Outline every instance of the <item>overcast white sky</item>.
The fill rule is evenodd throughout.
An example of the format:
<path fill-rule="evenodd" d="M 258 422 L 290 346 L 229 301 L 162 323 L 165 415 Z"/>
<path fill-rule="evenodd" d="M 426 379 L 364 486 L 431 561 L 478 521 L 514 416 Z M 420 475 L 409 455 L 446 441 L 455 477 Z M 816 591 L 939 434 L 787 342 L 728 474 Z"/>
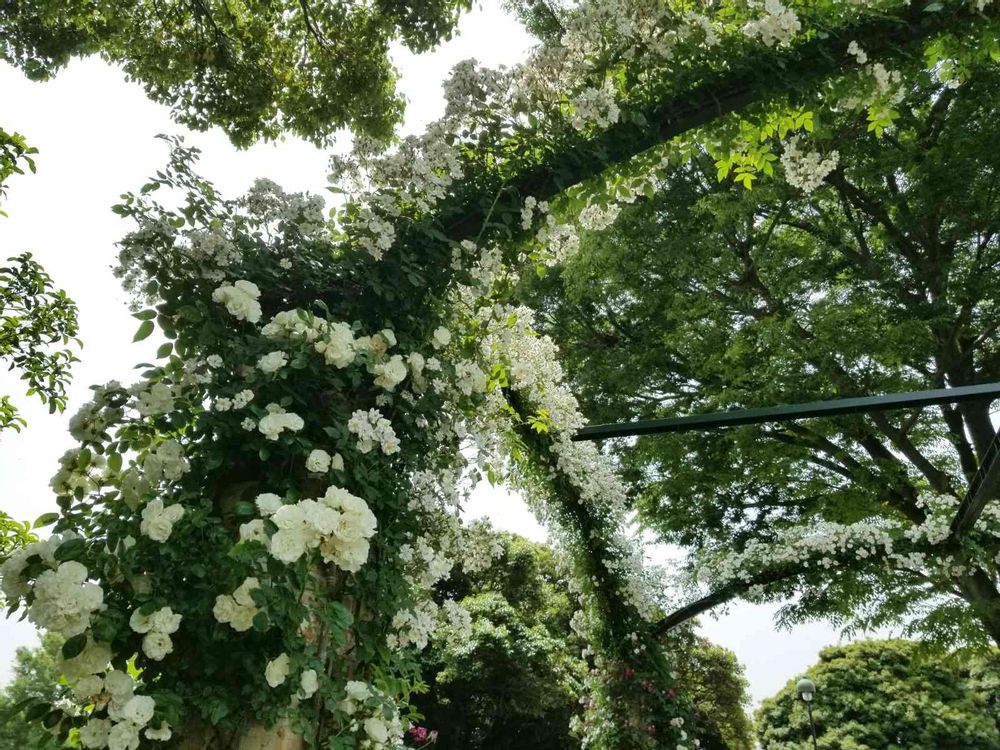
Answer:
<path fill-rule="evenodd" d="M 237 151 L 221 132 L 192 133 L 170 121 L 167 108 L 148 101 L 138 85 L 127 83 L 118 71 L 94 58 L 74 62 L 51 83 L 30 83 L 18 71 L 0 64 L 0 87 L 5 105 L 0 126 L 22 133 L 39 149 L 37 175 L 12 178 L 6 209 L 10 218 L 0 220 L 0 259 L 30 250 L 78 304 L 84 348 L 75 371 L 68 414 L 53 416 L 25 397 L 18 381 L 0 372 L 0 393 L 12 394 L 30 425 L 22 434 L 6 433 L 0 440 L 0 507 L 15 518 L 32 519 L 56 508 L 48 486 L 59 456 L 73 444 L 66 429 L 67 417 L 89 397 L 88 385 L 114 379 L 131 382 L 135 363 L 152 360 L 156 340 L 130 344 L 137 323 L 126 310 L 126 298 L 109 271 L 115 256 L 114 243 L 131 227 L 108 210 L 122 192 L 136 189 L 165 162 L 166 147 L 153 137 L 159 133 L 182 133 L 203 151 L 200 171 L 230 197 L 242 193 L 256 177 L 269 177 L 288 189 L 325 193 L 327 159 L 324 152 L 296 139 Z M 454 64 L 471 56 L 490 66 L 521 60 L 532 42 L 518 24 L 498 9 L 499 2 L 485 2 L 462 20 L 458 36 L 432 53 L 416 57 L 401 49 L 394 57 L 402 75 L 401 88 L 408 100 L 406 131 L 420 132 L 443 108 L 439 85 Z M 839 641 L 837 631 L 824 624 L 801 625 L 790 632 L 775 632 L 772 621 L 774 608 L 736 604 L 719 619 L 703 618 L 702 631 L 711 639 L 733 650 L 745 665 L 754 703 L 774 692 L 816 659 L 819 648 Z M 501 489 L 482 486 L 473 499 L 470 516 L 490 516 L 495 526 L 541 540 L 545 535 L 522 501 Z M 34 629 L 26 623 L 0 620 L 0 685 L 8 680 L 15 647 L 35 642 Z"/>

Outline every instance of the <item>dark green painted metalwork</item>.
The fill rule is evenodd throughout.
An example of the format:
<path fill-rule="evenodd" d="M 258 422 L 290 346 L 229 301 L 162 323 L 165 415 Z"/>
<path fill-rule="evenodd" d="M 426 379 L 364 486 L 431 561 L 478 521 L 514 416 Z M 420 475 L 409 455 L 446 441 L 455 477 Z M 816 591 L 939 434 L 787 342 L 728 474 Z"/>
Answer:
<path fill-rule="evenodd" d="M 713 429 L 758 423 L 791 421 L 809 418 L 876 412 L 985 399 L 991 400 L 1000 397 L 1000 383 L 988 383 L 979 385 L 921 391 L 899 394 L 840 399 L 688 416 L 589 426 L 582 429 L 573 436 L 574 441 L 593 440 L 671 432 L 682 432 Z"/>

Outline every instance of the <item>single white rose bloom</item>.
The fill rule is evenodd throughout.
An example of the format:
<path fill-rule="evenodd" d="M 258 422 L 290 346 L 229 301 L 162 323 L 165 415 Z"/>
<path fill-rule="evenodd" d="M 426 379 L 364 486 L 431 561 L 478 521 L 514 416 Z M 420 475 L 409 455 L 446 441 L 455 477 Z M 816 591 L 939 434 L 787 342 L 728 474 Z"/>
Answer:
<path fill-rule="evenodd" d="M 168 741 L 172 736 L 172 732 L 170 726 L 164 721 L 156 728 L 147 728 L 145 731 L 146 738 L 153 741 Z"/>
<path fill-rule="evenodd" d="M 84 748 L 92 749 L 107 748 L 109 734 L 112 727 L 110 720 L 106 719 L 90 719 L 80 730 L 79 734 L 80 740 Z"/>
<path fill-rule="evenodd" d="M 113 726 L 109 734 L 108 741 L 108 746 L 109 750 L 138 750 L 140 741 L 139 732 L 140 728 L 129 721 L 122 721 Z"/>
<path fill-rule="evenodd" d="M 146 656 L 155 661 L 160 661 L 173 651 L 173 645 L 170 636 L 164 633 L 156 632 L 150 632 L 144 638 L 142 642 L 142 649 Z"/>
<path fill-rule="evenodd" d="M 287 355 L 282 351 L 273 351 L 259 358 L 257 366 L 263 373 L 268 374 L 275 372 L 285 366 L 288 361 Z"/>
<path fill-rule="evenodd" d="M 309 698 L 317 692 L 319 685 L 316 670 L 310 669 L 303 672 L 300 679 L 300 688 L 297 695 L 300 700 L 304 700 Z"/>
<path fill-rule="evenodd" d="M 255 503 L 259 511 L 262 516 L 268 516 L 272 515 L 280 509 L 284 504 L 282 498 L 275 494 L 271 493 L 264 493 L 257 496 Z"/>
<path fill-rule="evenodd" d="M 357 701 L 364 701 L 372 695 L 368 684 L 362 681 L 348 681 L 345 686 L 348 698 Z"/>
<path fill-rule="evenodd" d="M 384 721 L 377 717 L 372 717 L 364 721 L 364 728 L 366 733 L 371 740 L 377 743 L 385 743 L 388 739 L 388 730 Z"/>
<path fill-rule="evenodd" d="M 284 683 L 288 676 L 290 664 L 288 654 L 283 653 L 266 664 L 265 675 L 266 681 L 270 687 L 275 688 Z"/>
<path fill-rule="evenodd" d="M 121 711 L 123 719 L 139 727 L 144 727 L 152 719 L 155 708 L 155 702 L 152 697 L 139 695 L 131 697 Z"/>
<path fill-rule="evenodd" d="M 445 347 L 451 342 L 451 334 L 449 330 L 442 326 L 434 330 L 432 337 L 432 344 L 435 349 L 440 349 Z"/>
<path fill-rule="evenodd" d="M 321 449 L 314 449 L 308 456 L 306 460 L 306 469 L 311 472 L 316 473 L 325 473 L 329 471 L 331 463 L 331 457 L 327 452 Z"/>
<path fill-rule="evenodd" d="M 264 521 L 261 519 L 256 519 L 240 525 L 239 534 L 240 541 L 258 541 L 267 543 L 268 539 L 264 526 Z"/>

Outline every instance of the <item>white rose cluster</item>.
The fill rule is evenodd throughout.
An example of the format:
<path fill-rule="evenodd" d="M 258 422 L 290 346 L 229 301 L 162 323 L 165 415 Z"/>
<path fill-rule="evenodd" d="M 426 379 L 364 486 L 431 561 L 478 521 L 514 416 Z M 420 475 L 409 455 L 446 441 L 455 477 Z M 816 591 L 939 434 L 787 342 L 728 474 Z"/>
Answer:
<path fill-rule="evenodd" d="M 355 717 L 363 710 L 371 712 L 368 718 L 358 720 L 364 732 L 363 746 L 376 750 L 387 750 L 401 746 L 404 729 L 397 711 L 393 711 L 387 719 L 384 709 L 387 699 L 372 686 L 362 681 L 351 680 L 345 684 L 346 697 L 338 703 L 338 708 L 349 716 Z"/>
<path fill-rule="evenodd" d="M 135 409 L 144 417 L 154 416 L 166 413 L 173 410 L 175 393 L 172 386 L 161 382 L 157 382 L 149 385 L 141 384 L 134 389 L 136 398 Z"/>
<path fill-rule="evenodd" d="M 258 429 L 268 440 L 277 440 L 283 431 L 297 432 L 303 429 L 305 425 L 304 420 L 298 415 L 287 411 L 277 403 L 271 403 L 266 408 L 268 413 L 259 420 Z"/>
<path fill-rule="evenodd" d="M 374 365 L 372 369 L 375 384 L 386 390 L 391 391 L 407 377 L 408 371 L 401 355 L 393 355 L 389 360 Z"/>
<path fill-rule="evenodd" d="M 160 722 L 155 728 L 150 725 L 155 713 L 156 705 L 153 697 L 134 694 L 135 682 L 129 673 L 113 670 L 103 678 L 102 692 L 107 696 L 107 718 L 99 718 L 92 716 L 80 730 L 80 740 L 83 747 L 88 749 L 137 750 L 141 742 L 140 734 L 143 730 L 147 739 L 158 741 L 169 740 L 172 734 L 166 722 Z"/>
<path fill-rule="evenodd" d="M 83 633 L 89 626 L 93 614 L 102 608 L 104 592 L 98 584 L 87 581 L 88 571 L 84 565 L 75 561 L 67 561 L 59 564 L 55 570 L 45 570 L 38 577 L 34 585 L 34 600 L 28 611 L 28 618 L 38 627 L 58 633 L 68 638 Z"/>
<path fill-rule="evenodd" d="M 183 449 L 179 442 L 171 439 L 160 443 L 155 449 L 148 452 L 142 462 L 144 477 L 147 482 L 154 484 L 162 480 L 175 481 L 181 478 L 191 468 L 183 453 Z"/>
<path fill-rule="evenodd" d="M 12 603 L 28 594 L 32 588 L 30 582 L 25 580 L 23 575 L 28 563 L 28 559 L 37 555 L 46 566 L 51 569 L 57 568 L 59 563 L 55 558 L 55 552 L 63 543 L 80 537 L 74 532 L 66 532 L 61 534 L 53 534 L 49 539 L 31 543 L 12 552 L 9 558 L 0 565 L 0 591 L 8 602 Z"/>
<path fill-rule="evenodd" d="M 373 409 L 367 412 L 360 410 L 356 410 L 348 422 L 348 431 L 358 436 L 358 450 L 362 453 L 369 453 L 377 444 L 385 455 L 389 455 L 399 452 L 400 444 L 389 420 L 385 419 L 379 410 Z"/>
<path fill-rule="evenodd" d="M 570 120 L 572 126 L 578 130 L 582 130 L 593 124 L 602 130 L 617 122 L 620 115 L 620 109 L 616 100 L 616 94 L 613 81 L 606 77 L 600 87 L 587 87 L 571 99 L 572 113 Z"/>
<path fill-rule="evenodd" d="M 801 149 L 801 140 L 797 136 L 787 143 L 781 159 L 787 182 L 794 187 L 798 188 L 807 193 L 811 193 L 821 186 L 825 178 L 836 169 L 839 162 L 839 155 L 838 151 L 833 151 L 825 158 L 819 153 L 814 151 L 806 152 Z"/>
<path fill-rule="evenodd" d="M 228 312 L 239 320 L 244 320 L 251 323 L 259 322 L 262 312 L 259 302 L 260 290 L 255 284 L 247 280 L 238 280 L 232 285 L 224 284 L 213 291 L 212 300 L 225 306 Z"/>
<path fill-rule="evenodd" d="M 163 543 L 167 541 L 171 535 L 174 524 L 182 518 L 185 512 L 184 507 L 178 503 L 173 504 L 169 506 L 165 506 L 162 499 L 156 498 L 147 503 L 141 514 L 140 532 L 155 541 Z"/>
<path fill-rule="evenodd" d="M 149 614 L 143 614 L 141 608 L 134 611 L 131 616 L 129 623 L 132 630 L 145 636 L 142 643 L 142 648 L 147 657 L 155 661 L 160 661 L 173 651 L 173 644 L 170 636 L 178 630 L 182 616 L 173 612 L 170 607 L 163 607 Z"/>
<path fill-rule="evenodd" d="M 121 422 L 124 415 L 120 397 L 125 394 L 121 384 L 116 381 L 112 381 L 103 386 L 93 388 L 95 394 L 93 399 L 82 406 L 69 421 L 69 432 L 74 439 L 81 442 L 91 442 L 99 440 L 104 433 L 111 427 Z"/>
<path fill-rule="evenodd" d="M 344 571 L 357 572 L 367 560 L 369 551 L 369 540 L 376 532 L 377 520 L 363 500 L 336 486 L 330 486 L 323 497 L 317 500 L 304 499 L 295 504 L 282 505 L 271 517 L 278 529 L 270 539 L 270 553 L 274 558 L 286 563 L 295 562 L 310 549 L 318 548 L 324 560 L 335 564 Z"/>
<path fill-rule="evenodd" d="M 411 609 L 402 610 L 394 615 L 391 626 L 398 632 L 387 635 L 387 645 L 393 649 L 400 649 L 411 646 L 419 650 L 426 648 L 435 629 L 438 611 L 438 607 L 432 600 L 428 599 L 420 602 Z"/>
<path fill-rule="evenodd" d="M 259 610 L 252 598 L 252 592 L 260 587 L 259 580 L 255 577 L 249 577 L 231 594 L 217 595 L 213 609 L 213 615 L 218 622 L 229 625 L 238 632 L 246 632 L 252 627 L 253 619 Z"/>
<path fill-rule="evenodd" d="M 801 29 L 801 23 L 795 12 L 783 5 L 780 0 L 765 0 L 763 6 L 765 13 L 764 17 L 748 22 L 742 30 L 747 37 L 758 38 L 768 47 L 786 45 Z"/>

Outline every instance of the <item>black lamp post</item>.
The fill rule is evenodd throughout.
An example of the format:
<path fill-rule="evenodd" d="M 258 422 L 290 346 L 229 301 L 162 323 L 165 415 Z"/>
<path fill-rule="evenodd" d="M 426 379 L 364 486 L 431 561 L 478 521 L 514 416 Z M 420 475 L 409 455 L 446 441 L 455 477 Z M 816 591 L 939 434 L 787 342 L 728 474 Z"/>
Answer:
<path fill-rule="evenodd" d="M 817 742 L 816 731 L 811 710 L 811 704 L 816 691 L 815 685 L 808 677 L 804 677 L 796 683 L 796 689 L 801 699 L 805 704 L 809 720 L 812 740 L 813 750 L 817 750 Z"/>

